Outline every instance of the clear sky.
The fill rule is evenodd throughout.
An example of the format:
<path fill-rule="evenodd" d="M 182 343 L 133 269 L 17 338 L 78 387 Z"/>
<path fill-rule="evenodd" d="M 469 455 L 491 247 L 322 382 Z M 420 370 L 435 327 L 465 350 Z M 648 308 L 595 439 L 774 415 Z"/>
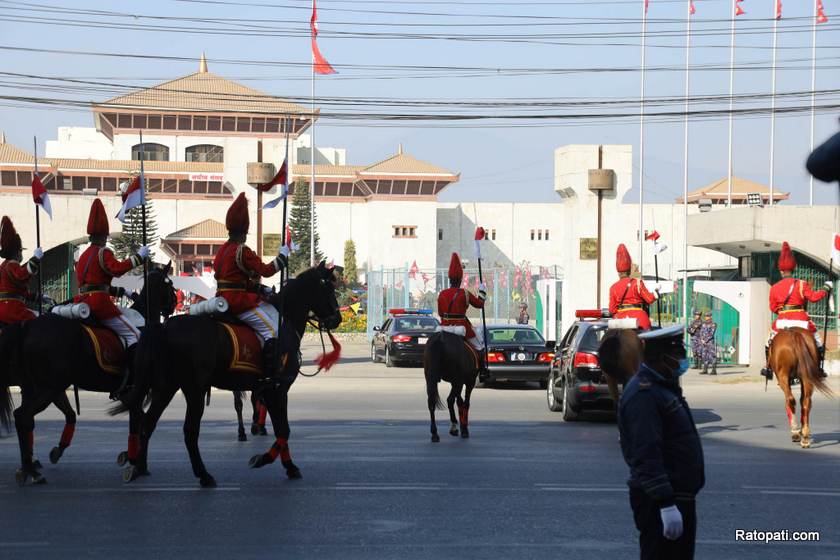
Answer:
<path fill-rule="evenodd" d="M 552 118 L 503 120 L 415 121 L 350 120 L 325 117 L 317 124 L 317 144 L 348 148 L 348 164 L 365 164 L 389 157 L 401 142 L 409 153 L 462 174 L 460 182 L 441 195 L 443 200 L 559 201 L 553 190 L 553 149 L 568 143 L 633 143 L 638 186 L 638 108 L 642 0 L 542 0 L 511 2 L 466 0 L 402 2 L 379 0 L 321 0 L 319 46 L 340 74 L 318 78 L 316 96 L 323 112 L 430 115 L 556 115 L 607 114 L 610 118 L 577 120 Z M 188 58 L 184 60 L 47 53 L 0 49 L 0 95 L 100 102 L 123 92 L 126 86 L 147 86 L 195 72 L 199 55 L 206 51 L 210 71 L 271 94 L 302 99 L 310 97 L 309 0 L 153 0 L 124 2 L 37 0 L 22 2 L 0 0 L 0 46 Z M 651 105 L 649 112 L 683 111 L 686 0 L 650 0 L 646 96 L 676 100 Z M 691 96 L 726 96 L 729 88 L 729 18 L 732 0 L 695 0 Z M 767 95 L 770 91 L 773 0 L 743 0 L 746 15 L 738 18 L 735 84 L 736 95 Z M 649 201 L 670 201 L 682 193 L 683 140 L 682 117 L 652 120 L 646 126 L 645 188 Z M 810 91 L 811 0 L 786 0 L 778 36 L 778 93 Z M 42 142 L 55 138 L 58 125 L 93 126 L 89 108 L 35 105 L 3 98 L 0 102 L 0 126 L 10 142 L 31 151 L 33 134 Z M 776 133 L 776 185 L 800 204 L 808 201 L 808 178 L 803 163 L 809 148 L 809 113 L 778 115 Z M 689 188 L 694 189 L 727 175 L 727 117 L 700 117 L 692 124 Z M 742 115 L 735 120 L 734 174 L 766 184 L 769 176 L 769 115 Z M 837 105 L 840 91 L 840 0 L 823 0 L 831 22 L 819 26 L 817 90 L 837 90 L 818 97 L 818 105 Z M 817 142 L 837 131 L 837 109 L 817 115 Z M 817 183 L 817 203 L 837 203 L 837 188 Z M 808 95 L 779 99 L 778 108 L 808 107 Z M 715 99 L 694 106 L 694 110 L 726 110 L 729 101 Z M 487 106 L 423 105 L 429 101 L 488 101 Z M 767 97 L 737 102 L 737 109 L 769 107 Z M 601 106 L 557 107 L 570 102 L 616 101 L 614 109 Z M 8 73 L 78 79 L 95 84 L 25 78 Z M 498 107 L 499 102 L 520 102 L 516 107 Z"/>

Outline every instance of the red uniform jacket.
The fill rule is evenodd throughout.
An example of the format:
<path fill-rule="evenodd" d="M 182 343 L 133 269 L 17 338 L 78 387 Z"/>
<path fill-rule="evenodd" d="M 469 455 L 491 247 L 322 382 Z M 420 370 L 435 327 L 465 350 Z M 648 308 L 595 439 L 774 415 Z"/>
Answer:
<path fill-rule="evenodd" d="M 466 316 L 466 311 L 470 305 L 476 308 L 483 308 L 485 302 L 466 290 L 459 288 L 449 288 L 440 292 L 438 299 L 438 312 L 441 318 L 442 325 L 455 326 L 459 325 L 465 327 L 466 331 L 465 338 L 468 340 L 476 336 L 471 323 Z"/>
<path fill-rule="evenodd" d="M 816 327 L 810 320 L 809 315 L 805 309 L 806 302 L 817 302 L 827 295 L 826 290 L 812 290 L 808 282 L 793 278 L 784 278 L 771 287 L 769 298 L 770 310 L 778 315 L 772 326 L 773 330 L 777 330 L 776 323 L 777 319 L 808 321 L 810 330 L 816 333 Z"/>
<path fill-rule="evenodd" d="M 257 307 L 260 302 L 260 296 L 252 290 L 259 285 L 259 277 L 270 277 L 276 274 L 281 268 L 278 258 L 268 264 L 264 264 L 255 252 L 243 244 L 227 241 L 221 248 L 214 260 L 215 277 L 218 283 L 217 296 L 224 297 L 229 305 L 229 310 L 234 316 Z"/>
<path fill-rule="evenodd" d="M 628 277 L 620 279 L 610 287 L 609 311 L 614 318 L 633 318 L 637 320 L 637 324 L 640 329 L 649 330 L 651 326 L 649 317 L 643 306 L 649 305 L 655 301 L 655 296 L 648 291 L 642 280 Z"/>
<path fill-rule="evenodd" d="M 31 276 L 27 267 L 14 260 L 6 259 L 0 266 L 0 323 L 10 324 L 35 318 L 35 314 L 26 307 L 24 300 L 29 294 L 27 284 Z"/>
<path fill-rule="evenodd" d="M 81 256 L 75 267 L 80 293 L 74 297 L 74 303 L 85 303 L 90 307 L 91 313 L 96 319 L 105 320 L 118 316 L 120 313 L 109 294 L 112 278 L 121 276 L 141 263 L 140 257 L 136 255 L 122 261 L 117 260 L 112 251 L 106 247 L 91 244 Z"/>

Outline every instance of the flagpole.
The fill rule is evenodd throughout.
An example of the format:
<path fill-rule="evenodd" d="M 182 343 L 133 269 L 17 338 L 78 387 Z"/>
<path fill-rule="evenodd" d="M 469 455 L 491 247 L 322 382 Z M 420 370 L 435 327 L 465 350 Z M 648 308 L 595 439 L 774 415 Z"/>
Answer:
<path fill-rule="evenodd" d="M 643 249 L 644 237 L 644 128 L 645 78 L 646 46 L 647 8 L 648 1 L 644 0 L 643 5 L 643 12 L 641 42 L 641 82 L 640 105 L 640 123 L 639 176 L 639 274 L 643 278 L 643 269 L 644 253 Z"/>
<path fill-rule="evenodd" d="M 773 32 L 772 62 L 771 73 L 771 116 L 770 139 L 770 154 L 769 158 L 770 162 L 769 185 L 769 205 L 773 206 L 774 190 L 774 171 L 775 137 L 776 77 L 777 49 L 777 33 L 778 23 L 780 15 L 779 10 L 778 0 L 771 0 L 773 4 L 774 15 Z"/>
<path fill-rule="evenodd" d="M 817 29 L 817 21 L 819 16 L 818 9 L 818 0 L 814 0 L 814 12 L 812 26 L 812 45 L 811 54 L 812 58 L 811 77 L 811 102 L 810 125 L 810 148 L 809 153 L 812 153 L 814 149 L 815 127 L 815 100 L 816 78 L 816 51 Z M 813 175 L 809 174 L 809 205 L 813 207 L 814 199 L 814 179 Z"/>
<path fill-rule="evenodd" d="M 37 289 L 37 302 L 39 315 L 41 315 L 43 311 L 43 299 L 42 292 L 43 288 L 42 273 L 42 266 L 38 266 Z M 36 225 L 36 247 L 41 247 L 40 234 L 40 226 L 39 205 L 35 203 Z M 33 135 L 34 153 L 34 160 L 33 183 L 38 174 L 37 140 L 37 137 Z"/>
<path fill-rule="evenodd" d="M 691 36 L 691 12 L 692 0 L 688 0 L 686 20 L 686 51 L 685 74 L 685 106 L 684 129 L 684 172 L 683 191 L 684 249 L 683 253 L 684 261 L 682 298 L 683 319 L 687 324 L 688 313 L 687 309 L 688 275 L 688 176 L 689 139 L 690 81 L 690 58 Z"/>
<path fill-rule="evenodd" d="M 287 165 L 286 178 L 286 184 L 281 187 L 285 190 L 283 201 L 282 214 L 281 248 L 286 245 L 287 204 L 288 198 L 288 185 L 290 182 L 290 175 L 289 171 L 291 166 L 288 161 L 289 127 L 289 117 L 285 118 L 286 135 L 284 164 Z M 285 270 L 281 272 L 281 290 L 284 285 L 288 274 L 288 263 Z"/>
<path fill-rule="evenodd" d="M 311 196 L 310 201 L 310 262 L 311 266 L 315 266 L 315 228 L 314 224 L 315 218 L 315 204 L 314 200 L 315 196 L 315 119 L 315 58 L 313 53 L 312 73 L 311 82 L 311 109 L 312 113 L 311 130 L 310 181 Z"/>
<path fill-rule="evenodd" d="M 146 195 L 145 186 L 144 163 L 144 153 L 145 149 L 142 130 L 139 131 L 140 147 L 140 182 L 141 196 L 142 240 L 143 246 L 147 245 L 146 208 Z M 152 319 L 150 315 L 150 299 L 151 295 L 149 290 L 148 277 L 148 262 L 144 257 L 143 262 L 144 288 L 146 291 L 145 297 L 146 303 L 146 321 L 149 325 Z"/>
<path fill-rule="evenodd" d="M 731 35 L 730 58 L 729 103 L 728 145 L 728 160 L 727 183 L 727 207 L 731 207 L 732 203 L 733 156 L 734 96 L 734 70 L 735 48 L 735 28 L 737 4 L 737 0 L 733 0 L 730 16 L 731 18 Z"/>

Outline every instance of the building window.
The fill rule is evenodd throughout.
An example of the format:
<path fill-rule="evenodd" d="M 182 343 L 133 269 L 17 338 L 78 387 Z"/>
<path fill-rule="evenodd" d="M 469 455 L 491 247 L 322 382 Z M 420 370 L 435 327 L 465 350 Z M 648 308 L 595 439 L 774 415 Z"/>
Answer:
<path fill-rule="evenodd" d="M 491 240 L 495 241 L 496 239 L 496 230 L 492 228 L 490 236 Z"/>
<path fill-rule="evenodd" d="M 63 177 L 62 180 L 62 190 L 72 190 L 72 178 L 68 177 Z"/>
<path fill-rule="evenodd" d="M 143 150 L 143 161 L 169 161 L 169 148 L 164 145 L 153 143 L 146 143 L 144 144 L 138 144 L 133 146 L 131 151 L 132 155 L 132 160 L 139 160 L 140 158 L 141 146 Z"/>
<path fill-rule="evenodd" d="M 438 228 L 438 241 L 442 241 L 443 239 L 443 229 Z"/>
<path fill-rule="evenodd" d="M 531 229 L 533 230 L 530 230 L 530 237 L 531 241 L 534 241 L 535 239 L 535 230 Z"/>
<path fill-rule="evenodd" d="M 548 241 L 549 239 L 549 231 L 547 228 L 545 231 L 545 240 Z"/>
<path fill-rule="evenodd" d="M 416 238 L 416 226 L 393 226 L 394 235 L 392 236 L 395 238 Z"/>
<path fill-rule="evenodd" d="M 223 157 L 224 151 L 223 147 L 209 144 L 203 144 L 186 148 L 186 162 L 192 162 L 223 163 Z"/>

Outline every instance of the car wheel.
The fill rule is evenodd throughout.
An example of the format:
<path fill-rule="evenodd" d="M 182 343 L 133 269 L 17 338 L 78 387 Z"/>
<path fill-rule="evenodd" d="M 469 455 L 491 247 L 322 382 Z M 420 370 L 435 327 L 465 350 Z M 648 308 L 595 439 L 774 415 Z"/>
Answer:
<path fill-rule="evenodd" d="M 562 378 L 563 392 L 563 397 L 561 405 L 562 417 L 564 421 L 569 422 L 578 420 L 579 413 L 572 408 L 570 401 L 570 391 L 568 380 L 564 377 Z"/>
<path fill-rule="evenodd" d="M 391 356 L 389 347 L 387 346 L 386 345 L 385 352 L 385 361 L 386 367 L 392 367 L 394 366 L 394 362 Z"/>
<path fill-rule="evenodd" d="M 555 374 L 553 368 L 549 374 L 546 389 L 547 403 L 549 410 L 553 412 L 557 412 L 561 411 L 561 405 L 558 401 L 554 392 L 555 390 Z"/>
<path fill-rule="evenodd" d="M 376 351 L 375 344 L 371 343 L 371 362 L 374 363 L 378 363 L 379 361 Z"/>

